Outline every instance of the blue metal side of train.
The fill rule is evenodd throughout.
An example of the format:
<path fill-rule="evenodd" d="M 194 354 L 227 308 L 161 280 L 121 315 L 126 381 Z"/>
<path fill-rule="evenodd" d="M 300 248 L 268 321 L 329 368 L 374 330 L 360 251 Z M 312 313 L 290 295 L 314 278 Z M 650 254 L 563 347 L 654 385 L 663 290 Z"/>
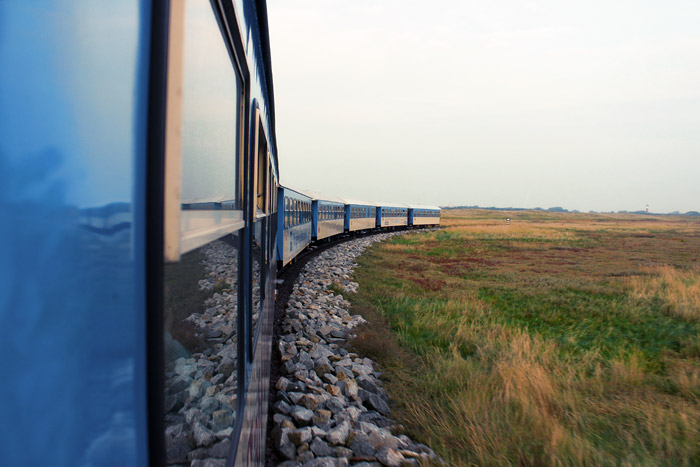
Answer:
<path fill-rule="evenodd" d="M 278 192 L 278 205 L 280 209 L 278 215 L 278 225 L 284 226 L 277 231 L 277 239 L 278 259 L 283 266 L 287 264 L 311 243 L 312 237 L 312 198 L 297 191 L 281 186 Z"/>
<path fill-rule="evenodd" d="M 379 226 L 377 218 L 377 206 L 375 203 L 349 199 L 344 199 L 345 203 L 345 217 L 344 230 L 347 232 L 354 232 L 364 230 L 377 228 Z"/>
<path fill-rule="evenodd" d="M 409 225 L 414 226 L 420 226 L 439 225 L 441 209 L 437 207 L 418 205 L 409 205 L 408 216 L 409 214 L 408 221 Z"/>
<path fill-rule="evenodd" d="M 264 461 L 276 256 L 278 170 L 270 57 L 265 1 L 250 0 L 163 2 L 93 0 L 0 2 L 0 101 L 0 242 L 5 250 L 0 259 L 0 350 L 4 379 L 0 389 L 0 444 L 3 465 L 105 465 L 136 466 L 190 463 L 192 427 L 182 411 L 201 402 L 197 390 L 203 383 L 231 428 L 217 443 L 229 465 L 261 465 Z M 180 296 L 178 287 L 220 302 L 217 306 L 228 319 L 215 334 L 199 336 L 199 326 L 176 315 L 192 295 Z M 199 363 L 218 364 L 220 382 L 206 379 Z M 192 305 L 193 316 L 206 316 L 205 298 Z M 198 421 L 204 430 L 214 430 L 209 419 Z"/>
<path fill-rule="evenodd" d="M 282 229 L 278 234 L 278 242 L 280 266 L 285 266 L 314 241 L 356 232 L 386 229 L 436 226 L 440 224 L 440 208 L 435 206 L 409 205 L 364 201 L 333 197 L 302 190 L 295 190 L 285 187 L 280 187 L 279 196 L 280 211 L 278 217 Z M 303 211 L 311 205 L 311 223 L 303 221 L 304 217 Z"/>
<path fill-rule="evenodd" d="M 323 195 L 313 192 L 305 191 L 304 193 L 311 197 L 312 201 L 312 240 L 316 241 L 326 239 L 344 233 L 344 218 L 345 206 L 342 199 L 331 196 Z"/>
<path fill-rule="evenodd" d="M 439 210 L 309 195 L 280 186 L 266 5 L 264 0 L 158 1 L 68 0 L 60 3 L 40 0 L 29 2 L 0 2 L 0 69 L 0 242 L 5 250 L 0 259 L 0 350 L 4 379 L 0 387 L 0 449 L 3 465 L 186 465 L 203 452 L 192 441 L 195 430 L 213 434 L 206 451 L 232 465 L 263 465 L 265 452 L 273 310 L 277 265 L 290 263 L 310 242 L 352 232 L 380 228 L 387 209 L 401 209 L 406 226 L 439 224 Z M 218 420 L 200 414 L 204 406 L 216 408 Z"/>

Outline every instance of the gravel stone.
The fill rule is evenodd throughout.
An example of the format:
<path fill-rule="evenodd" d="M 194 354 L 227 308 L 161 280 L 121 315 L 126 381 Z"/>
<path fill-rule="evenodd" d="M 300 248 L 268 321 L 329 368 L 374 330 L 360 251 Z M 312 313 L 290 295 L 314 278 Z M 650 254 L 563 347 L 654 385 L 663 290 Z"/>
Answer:
<path fill-rule="evenodd" d="M 349 314 L 350 304 L 344 297 L 328 290 L 332 286 L 356 294 L 359 285 L 351 280 L 356 258 L 372 243 L 387 239 L 397 233 L 386 233 L 345 242 L 323 252 L 307 263 L 297 278 L 287 304 L 287 313 L 282 323 L 278 348 L 282 357 L 281 376 L 276 382 L 273 409 L 275 449 L 287 460 L 281 466 L 347 466 L 352 458 L 353 465 L 376 466 L 385 465 L 416 464 L 430 458 L 440 460 L 428 447 L 428 452 L 419 451 L 418 445 L 403 435 L 400 440 L 384 428 L 397 425 L 388 416 L 390 412 L 389 400 L 379 379 L 381 374 L 370 359 L 362 358 L 344 348 L 347 336 L 353 335 L 353 329 L 366 322 L 361 316 Z M 180 376 L 198 377 L 188 368 L 195 360 L 182 358 Z M 228 356 L 220 352 L 222 361 Z"/>

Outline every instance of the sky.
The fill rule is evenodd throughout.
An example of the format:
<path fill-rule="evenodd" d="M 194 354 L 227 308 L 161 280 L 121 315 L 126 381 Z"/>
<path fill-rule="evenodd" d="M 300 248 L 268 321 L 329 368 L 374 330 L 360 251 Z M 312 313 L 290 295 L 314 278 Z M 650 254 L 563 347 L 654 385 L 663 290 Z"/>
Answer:
<path fill-rule="evenodd" d="M 339 0 L 268 0 L 268 10 L 275 95 L 277 142 L 282 185 L 347 197 L 445 206 L 466 205 L 535 208 L 561 207 L 583 211 L 649 210 L 659 212 L 700 210 L 700 3 L 696 0 L 485 1 Z"/>

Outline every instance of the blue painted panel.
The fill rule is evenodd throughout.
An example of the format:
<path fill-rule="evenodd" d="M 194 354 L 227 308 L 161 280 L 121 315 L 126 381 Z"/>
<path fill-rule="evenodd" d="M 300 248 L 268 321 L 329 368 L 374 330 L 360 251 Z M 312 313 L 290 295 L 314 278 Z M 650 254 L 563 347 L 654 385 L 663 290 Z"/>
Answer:
<path fill-rule="evenodd" d="M 283 231 L 286 226 L 285 221 L 285 191 L 282 187 L 277 190 L 277 205 L 278 209 L 277 214 L 277 221 L 276 242 L 277 260 L 282 262 L 283 258 Z"/>
<path fill-rule="evenodd" d="M 278 254 L 284 265 L 292 259 L 304 248 L 310 243 L 312 232 L 312 219 L 290 227 L 285 226 L 284 221 L 284 212 L 285 208 L 284 199 L 286 197 L 311 204 L 313 200 L 309 197 L 286 187 L 282 187 L 278 192 L 278 208 L 281 213 L 278 218 L 281 222 L 278 234 Z"/>
<path fill-rule="evenodd" d="M 312 203 L 312 237 L 317 239 L 318 235 L 319 210 L 319 200 L 313 200 Z"/>
<path fill-rule="evenodd" d="M 0 352 L 4 377 L 0 390 L 0 449 L 3 465 L 146 465 L 144 245 L 145 126 L 150 14 L 149 2 L 68 0 L 60 2 L 0 2 L 0 243 L 5 251 L 0 256 Z"/>

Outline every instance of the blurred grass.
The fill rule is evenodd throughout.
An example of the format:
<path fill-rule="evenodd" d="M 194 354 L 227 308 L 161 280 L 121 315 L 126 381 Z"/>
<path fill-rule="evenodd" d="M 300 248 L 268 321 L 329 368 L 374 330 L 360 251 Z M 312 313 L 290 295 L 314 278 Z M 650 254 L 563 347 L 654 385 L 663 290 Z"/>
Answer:
<path fill-rule="evenodd" d="M 403 236 L 373 247 L 360 258 L 356 276 L 361 289 L 351 298 L 354 310 L 371 321 L 352 343 L 357 350 L 380 363 L 395 405 L 394 414 L 413 437 L 432 446 L 453 465 L 700 465 L 700 269 L 700 222 L 689 218 L 624 215 L 565 214 L 536 212 L 496 213 L 479 211 L 443 212 L 444 230 Z"/>

